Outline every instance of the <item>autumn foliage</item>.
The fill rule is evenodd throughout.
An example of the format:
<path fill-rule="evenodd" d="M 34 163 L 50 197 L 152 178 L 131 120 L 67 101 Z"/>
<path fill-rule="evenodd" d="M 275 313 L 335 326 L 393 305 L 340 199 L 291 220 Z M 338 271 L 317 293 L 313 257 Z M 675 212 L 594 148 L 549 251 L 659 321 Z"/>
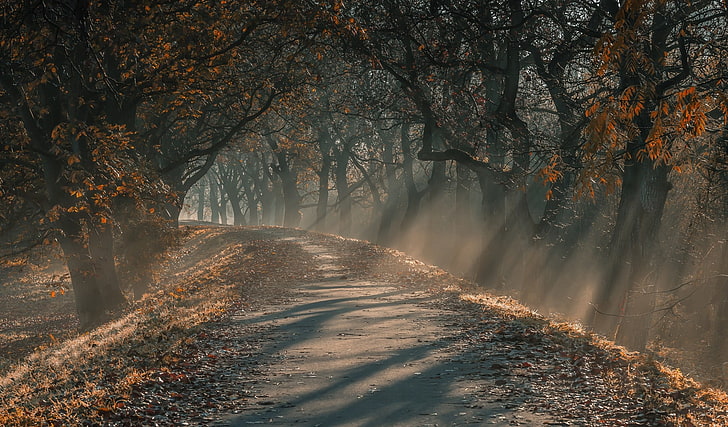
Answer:
<path fill-rule="evenodd" d="M 727 264 L 728 177 L 727 12 L 725 1 L 626 0 L 574 1 L 483 0 L 344 2 L 142 0 L 131 2 L 57 0 L 38 2 L 5 2 L 0 8 L 0 199 L 0 229 L 12 257 L 36 245 L 57 241 L 63 251 L 82 328 L 91 328 L 123 309 L 131 293 L 141 298 L 153 281 L 152 264 L 175 240 L 179 218 L 247 225 L 269 224 L 307 227 L 375 240 L 410 250 L 472 277 L 485 287 L 518 294 L 529 303 L 577 317 L 601 333 L 637 350 L 663 339 L 675 343 L 668 332 L 677 328 L 706 342 L 716 367 L 727 355 L 721 325 L 728 321 Z"/>

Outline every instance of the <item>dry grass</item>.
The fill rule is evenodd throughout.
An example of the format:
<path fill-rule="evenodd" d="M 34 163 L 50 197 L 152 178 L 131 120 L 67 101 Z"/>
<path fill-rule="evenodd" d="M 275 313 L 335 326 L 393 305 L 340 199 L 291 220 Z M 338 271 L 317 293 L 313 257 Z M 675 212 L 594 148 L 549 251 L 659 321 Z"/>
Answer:
<path fill-rule="evenodd" d="M 306 275 L 315 276 L 313 263 L 294 244 L 278 240 L 273 244 L 270 236 L 287 235 L 303 236 L 305 232 L 272 228 L 256 230 L 203 227 L 189 229 L 184 245 L 169 253 L 158 287 L 117 319 L 87 333 L 50 339 L 29 355 L 6 366 L 0 373 L 0 426 L 70 425 L 103 422 L 109 415 L 132 400 L 135 386 L 150 380 L 154 373 L 169 371 L 206 323 L 222 317 L 234 304 L 261 304 L 287 297 L 281 285 L 299 280 Z M 677 370 L 666 367 L 648 356 L 630 352 L 574 324 L 549 319 L 535 313 L 511 298 L 480 293 L 468 282 L 390 250 L 365 243 L 322 235 L 312 235 L 318 243 L 337 248 L 352 273 L 373 280 L 384 280 L 407 287 L 429 288 L 486 316 L 495 317 L 515 330 L 533 332 L 559 346 L 573 360 L 583 357 L 593 361 L 591 374 L 601 376 L 616 396 L 628 396 L 643 402 L 644 408 L 660 414 L 666 425 L 684 426 L 723 425 L 728 413 L 728 397 L 721 391 L 703 387 Z M 64 295 L 47 301 L 59 301 L 70 296 Z"/>
<path fill-rule="evenodd" d="M 592 368 L 592 374 L 601 376 L 609 385 L 616 399 L 622 396 L 634 398 L 641 402 L 643 412 L 661 415 L 659 425 L 682 426 L 724 426 L 728 420 L 728 395 L 722 390 L 703 386 L 698 382 L 686 376 L 678 369 L 670 367 L 654 359 L 651 355 L 630 351 L 601 336 L 588 331 L 578 324 L 548 319 L 532 311 L 511 298 L 486 294 L 458 293 L 462 300 L 479 305 L 485 311 L 522 323 L 525 328 L 535 328 L 552 342 L 558 343 L 567 350 L 568 357 L 575 359 L 591 357 L 599 361 L 598 365 Z"/>
<path fill-rule="evenodd" d="M 239 294 L 239 277 L 234 277 L 232 265 L 241 266 L 252 259 L 252 254 L 240 250 L 246 236 L 202 228 L 192 230 L 186 238 L 186 244 L 169 254 L 163 280 L 154 291 L 135 303 L 119 318 L 89 332 L 42 345 L 22 360 L 7 367 L 0 377 L 0 426 L 75 425 L 95 420 L 100 422 L 108 412 L 123 405 L 130 397 L 133 386 L 146 380 L 150 372 L 157 371 L 174 361 L 177 350 L 191 340 L 199 326 L 222 315 Z"/>

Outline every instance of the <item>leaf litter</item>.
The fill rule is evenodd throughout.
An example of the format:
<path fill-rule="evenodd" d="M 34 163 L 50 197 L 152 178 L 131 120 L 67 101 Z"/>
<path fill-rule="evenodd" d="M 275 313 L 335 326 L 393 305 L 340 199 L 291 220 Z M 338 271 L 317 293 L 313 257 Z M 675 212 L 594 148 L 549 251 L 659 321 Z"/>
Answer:
<path fill-rule="evenodd" d="M 426 303 L 439 309 L 453 334 L 448 338 L 458 351 L 450 361 L 470 367 L 461 374 L 482 379 L 484 385 L 467 405 L 477 406 L 497 402 L 506 410 L 524 409 L 551 415 L 554 425 L 654 425 L 681 426 L 728 425 L 728 406 L 725 393 L 705 387 L 643 354 L 631 353 L 574 325 L 542 317 L 507 297 L 484 294 L 472 284 L 392 250 L 360 241 L 275 227 L 190 227 L 185 244 L 170 253 L 155 291 L 131 307 L 120 319 L 89 333 L 66 339 L 35 352 L 3 372 L 0 381 L 0 425 L 98 425 L 121 426 L 146 425 L 222 425 L 224 415 L 273 404 L 258 388 L 272 362 L 265 352 L 275 335 L 269 327 L 234 321 L 237 315 L 262 307 L 295 302 L 297 283 L 322 280 L 317 258 L 300 247 L 299 240 L 309 240 L 336 255 L 348 278 L 392 283 L 407 291 L 428 292 L 437 297 Z M 519 425 L 518 417 L 512 417 L 509 424 Z"/>

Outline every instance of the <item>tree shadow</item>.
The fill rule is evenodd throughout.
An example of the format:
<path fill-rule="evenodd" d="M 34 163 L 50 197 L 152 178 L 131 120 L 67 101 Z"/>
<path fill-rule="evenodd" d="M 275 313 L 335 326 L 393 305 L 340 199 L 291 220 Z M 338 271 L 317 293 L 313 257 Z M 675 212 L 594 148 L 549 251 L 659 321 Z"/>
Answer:
<path fill-rule="evenodd" d="M 456 356 L 457 331 L 444 328 L 426 328 L 423 322 L 442 322 L 439 312 L 415 307 L 433 299 L 420 293 L 404 295 L 401 290 L 383 291 L 381 285 L 358 281 L 329 280 L 306 285 L 303 292 L 324 295 L 322 300 L 290 306 L 282 310 L 239 320 L 251 324 L 277 323 L 273 340 L 261 350 L 266 360 L 290 359 L 286 362 L 272 363 L 268 387 L 269 396 L 260 396 L 241 409 L 245 413 L 225 418 L 226 425 L 241 426 L 253 424 L 354 425 L 360 426 L 476 424 L 510 411 L 497 402 L 485 404 L 475 396 L 478 391 L 471 379 L 473 373 L 486 374 L 478 362 L 469 358 Z M 296 358 L 305 359 L 310 370 L 295 370 Z M 353 296 L 352 287 L 359 288 Z M 318 346 L 315 353 L 308 351 Z"/>

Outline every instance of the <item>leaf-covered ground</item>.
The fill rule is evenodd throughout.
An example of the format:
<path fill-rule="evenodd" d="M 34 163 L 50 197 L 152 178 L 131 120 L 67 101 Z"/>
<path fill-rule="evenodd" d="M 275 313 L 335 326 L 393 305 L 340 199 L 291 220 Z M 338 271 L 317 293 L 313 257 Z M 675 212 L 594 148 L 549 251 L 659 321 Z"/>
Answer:
<path fill-rule="evenodd" d="M 69 337 L 78 327 L 72 293 L 67 292 L 68 281 L 55 248 L 49 247 L 32 253 L 5 260 L 0 265 L 0 373 L 19 357 L 29 353 L 40 347 L 46 346 Z"/>
<path fill-rule="evenodd" d="M 238 320 L 252 313 L 275 313 L 283 307 L 294 307 L 300 297 L 299 288 L 331 278 L 332 272 L 320 268 L 323 258 L 305 249 L 304 241 L 324 249 L 344 269 L 334 272 L 343 280 L 382 283 L 405 292 L 427 293 L 427 309 L 437 310 L 446 329 L 447 363 L 464 367 L 458 371 L 476 386 L 462 404 L 473 410 L 498 407 L 497 415 L 471 422 L 507 425 L 525 424 L 518 411 L 542 415 L 554 425 L 728 425 L 728 407 L 724 393 L 710 390 L 644 356 L 628 353 L 574 326 L 543 318 L 508 298 L 481 294 L 465 281 L 411 259 L 398 252 L 357 241 L 281 228 L 190 227 L 185 244 L 171 253 L 153 293 L 135 303 L 115 321 L 83 335 L 73 334 L 71 292 L 48 299 L 46 285 L 39 285 L 25 298 L 16 278 L 3 284 L 43 315 L 20 320 L 29 313 L 10 311 L 18 305 L 3 301 L 3 336 L 26 335 L 33 339 L 8 340 L 2 350 L 5 363 L 0 374 L 0 425 L 230 425 L 230 415 L 284 409 L 281 402 L 261 394 L 270 378 L 270 366 L 280 362 L 269 348 L 280 336 L 272 325 Z M 37 325 L 23 332 L 24 322 Z"/>

